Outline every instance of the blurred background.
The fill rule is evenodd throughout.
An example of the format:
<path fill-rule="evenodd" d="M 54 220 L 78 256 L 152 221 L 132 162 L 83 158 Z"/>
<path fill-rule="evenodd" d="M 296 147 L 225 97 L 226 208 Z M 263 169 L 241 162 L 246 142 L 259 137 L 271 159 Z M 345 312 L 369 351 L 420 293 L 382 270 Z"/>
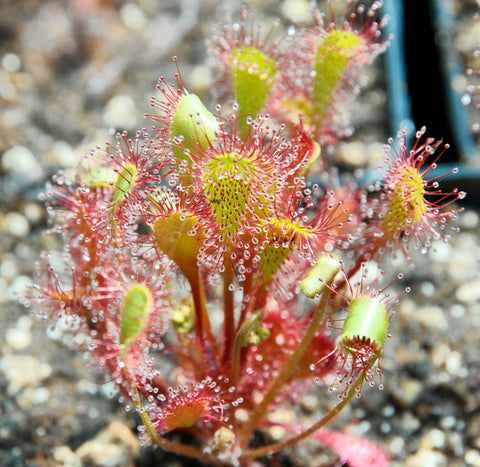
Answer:
<path fill-rule="evenodd" d="M 136 416 L 119 404 L 109 381 L 103 380 L 88 365 L 70 336 L 31 315 L 18 302 L 18 296 L 33 279 L 34 265 L 42 250 L 59 249 L 58 239 L 46 233 L 46 212 L 38 197 L 50 177 L 59 170 L 72 176 L 79 161 L 91 148 L 112 139 L 116 131 L 128 130 L 131 134 L 150 123 L 143 118 L 160 74 L 174 83 L 175 66 L 171 58 L 177 55 L 186 88 L 208 101 L 212 76 L 206 64 L 206 43 L 214 25 L 224 20 L 227 12 L 237 13 L 243 4 L 256 9 L 258 21 L 268 27 L 276 17 L 284 26 L 308 20 L 309 1 L 303 0 L 214 1 L 210 0 L 0 0 L 0 466 L 189 466 L 195 462 L 139 447 L 136 436 Z M 347 170 L 366 170 L 380 164 L 383 143 L 402 126 L 427 126 L 427 134 L 453 144 L 446 161 L 461 167 L 459 176 L 451 182 L 470 193 L 458 223 L 463 231 L 449 243 L 437 242 L 428 254 L 415 256 L 416 268 L 408 273 L 407 281 L 414 291 L 402 299 L 382 361 L 385 390 L 368 390 L 335 422 L 337 427 L 372 440 L 388 452 L 394 466 L 480 466 L 480 249 L 478 207 L 480 192 L 478 141 L 480 118 L 474 105 L 464 106 L 475 98 L 475 74 L 467 75 L 466 68 L 480 69 L 476 48 L 480 43 L 480 21 L 473 17 L 479 6 L 474 0 L 407 2 L 384 1 L 391 19 L 392 51 L 365 72 L 369 84 L 354 103 L 349 123 L 355 130 L 334 155 Z M 306 443 L 312 457 L 298 457 L 295 465 L 334 465 L 322 458 L 322 447 Z M 333 1 L 335 9 L 343 10 L 346 1 Z M 315 401 L 302 408 L 308 413 Z"/>

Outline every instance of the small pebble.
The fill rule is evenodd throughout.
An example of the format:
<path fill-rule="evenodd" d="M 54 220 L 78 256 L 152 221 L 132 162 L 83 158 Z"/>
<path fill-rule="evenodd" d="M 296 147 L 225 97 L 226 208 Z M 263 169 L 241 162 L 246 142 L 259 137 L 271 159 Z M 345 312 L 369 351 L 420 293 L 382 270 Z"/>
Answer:
<path fill-rule="evenodd" d="M 52 374 L 52 368 L 48 363 L 40 361 L 35 357 L 28 355 L 7 354 L 3 356 L 0 362 L 0 370 L 4 373 L 9 385 L 8 390 L 9 393 L 14 394 L 22 389 L 40 384 L 44 380 Z"/>
<path fill-rule="evenodd" d="M 448 357 L 452 351 L 451 347 L 447 343 L 442 343 L 432 348 L 431 361 L 432 365 L 438 369 L 445 366 L 447 361 Z"/>
<path fill-rule="evenodd" d="M 410 413 L 405 413 L 402 417 L 402 428 L 407 434 L 411 435 L 417 431 L 421 426 L 421 422 L 415 416 Z"/>
<path fill-rule="evenodd" d="M 390 451 L 394 454 L 399 455 L 403 453 L 405 449 L 405 441 L 402 437 L 398 436 L 394 436 L 390 441 L 389 446 Z"/>
<path fill-rule="evenodd" d="M 32 339 L 31 331 L 15 327 L 12 328 L 8 328 L 6 332 L 5 339 L 9 346 L 14 350 L 23 350 L 27 348 L 31 345 Z"/>
<path fill-rule="evenodd" d="M 446 243 L 442 240 L 438 240 L 433 242 L 432 241 L 432 246 L 429 250 L 429 255 L 432 260 L 438 262 L 442 263 L 446 262 L 450 263 L 453 253 L 453 247 L 450 243 Z"/>
<path fill-rule="evenodd" d="M 445 365 L 446 369 L 451 375 L 456 376 L 461 376 L 464 372 L 462 371 L 463 367 L 463 363 L 462 354 L 457 351 L 452 351 L 445 360 Z"/>
<path fill-rule="evenodd" d="M 290 21 L 295 23 L 299 22 L 303 22 L 307 21 L 311 19 L 310 4 L 308 1 L 302 0 L 284 0 L 281 6 L 281 12 L 284 17 Z"/>
<path fill-rule="evenodd" d="M 459 217 L 459 223 L 461 228 L 464 229 L 473 229 L 477 227 L 479 223 L 479 217 L 478 213 L 474 210 L 469 210 L 465 212 Z"/>
<path fill-rule="evenodd" d="M 391 417 L 395 415 L 395 406 L 391 404 L 384 406 L 381 411 L 383 417 Z"/>
<path fill-rule="evenodd" d="M 28 290 L 26 285 L 32 282 L 31 277 L 24 275 L 18 275 L 13 281 L 7 290 L 6 296 L 9 300 L 16 301 L 18 300 L 18 297 L 24 295 Z"/>
<path fill-rule="evenodd" d="M 19 238 L 23 238 L 27 236 L 30 230 L 30 226 L 27 219 L 21 214 L 17 212 L 8 212 L 4 218 L 2 224 L 2 229 L 15 237 Z"/>
<path fill-rule="evenodd" d="M 129 29 L 134 30 L 140 30 L 145 27 L 147 23 L 147 19 L 144 13 L 139 6 L 134 3 L 130 2 L 123 5 L 120 10 L 120 16 L 123 22 Z"/>
<path fill-rule="evenodd" d="M 51 322 L 46 331 L 46 335 L 53 340 L 62 340 L 67 334 L 67 338 L 70 342 L 73 338 L 68 333 L 74 326 L 73 321 L 71 316 L 67 316 L 63 314 L 56 319 L 56 320 Z"/>
<path fill-rule="evenodd" d="M 49 400 L 50 396 L 50 392 L 48 388 L 42 387 L 32 388 L 34 387 L 28 387 L 20 392 L 16 397 L 16 400 L 20 407 L 25 411 L 30 410 L 35 406 L 45 404 Z"/>
<path fill-rule="evenodd" d="M 7 295 L 7 289 L 8 289 L 6 281 L 3 277 L 0 277 L 0 303 L 9 301 L 8 300 Z"/>
<path fill-rule="evenodd" d="M 0 276 L 5 277 L 3 278 L 11 279 L 18 275 L 18 267 L 17 260 L 14 255 L 9 254 L 5 254 L 4 258 L 0 265 Z"/>
<path fill-rule="evenodd" d="M 365 437 L 371 429 L 372 425 L 370 421 L 366 420 L 363 420 L 355 426 L 355 431 L 354 429 L 355 434 L 356 434 L 361 437 L 363 436 Z"/>
<path fill-rule="evenodd" d="M 106 126 L 118 129 L 131 129 L 138 125 L 141 115 L 137 108 L 133 99 L 129 96 L 120 95 L 111 98 L 107 103 L 103 115 L 103 121 Z"/>
<path fill-rule="evenodd" d="M 416 453 L 405 458 L 404 467 L 445 467 L 448 465 L 447 460 L 444 454 L 437 451 L 430 450 L 426 449 L 421 449 Z"/>
<path fill-rule="evenodd" d="M 387 434 L 390 433 L 392 428 L 390 423 L 384 422 L 383 421 L 380 425 L 380 430 L 383 434 Z"/>
<path fill-rule="evenodd" d="M 53 454 L 53 459 L 58 463 L 57 466 L 72 467 L 81 467 L 81 463 L 78 459 L 74 452 L 67 446 L 61 446 L 56 448 Z"/>
<path fill-rule="evenodd" d="M 16 102 L 18 99 L 18 94 L 17 90 L 13 84 L 5 79 L 2 79 L 2 77 L 0 74 L 0 97 L 5 101 L 9 103 Z"/>
<path fill-rule="evenodd" d="M 467 312 L 467 308 L 464 305 L 456 303 L 457 304 L 453 304 L 449 311 L 452 317 L 457 319 L 465 316 Z"/>
<path fill-rule="evenodd" d="M 456 291 L 455 295 L 457 300 L 462 303 L 471 303 L 480 300 L 480 279 L 476 279 L 476 280 L 462 284 Z"/>
<path fill-rule="evenodd" d="M 450 415 L 449 415 L 441 418 L 440 422 L 440 426 L 444 429 L 446 430 L 450 430 L 454 428 L 457 422 L 456 418 L 454 416 Z"/>
<path fill-rule="evenodd" d="M 202 65 L 199 65 L 192 68 L 188 75 L 188 89 L 197 94 L 205 94 L 208 90 L 211 84 L 212 76 L 212 72 L 210 68 Z"/>
<path fill-rule="evenodd" d="M 432 297 L 435 295 L 436 291 L 436 287 L 434 283 L 430 281 L 423 281 L 420 286 L 420 290 L 424 296 L 428 297 Z"/>
<path fill-rule="evenodd" d="M 446 437 L 443 431 L 435 428 L 430 430 L 421 436 L 419 443 L 421 449 L 426 449 L 426 450 L 434 448 L 441 449 L 445 446 L 446 441 Z"/>
<path fill-rule="evenodd" d="M 128 467 L 133 465 L 134 461 L 138 454 L 140 448 L 138 440 L 127 425 L 119 421 L 114 420 L 93 439 L 86 442 L 75 451 L 75 455 L 82 465 L 87 465 L 117 467 Z"/>
<path fill-rule="evenodd" d="M 78 381 L 77 386 L 79 392 L 85 392 L 92 395 L 96 394 L 98 391 L 98 385 L 94 382 L 88 379 L 83 378 Z"/>
<path fill-rule="evenodd" d="M 1 426 L 0 429 L 0 440 L 8 440 L 8 439 L 11 435 L 11 431 L 10 427 L 6 426 Z"/>
<path fill-rule="evenodd" d="M 456 458 L 460 458 L 464 454 L 465 450 L 465 439 L 462 433 L 454 432 L 448 433 L 447 442 L 447 447 L 448 451 L 452 452 Z"/>
<path fill-rule="evenodd" d="M 5 171 L 11 174 L 21 175 L 26 177 L 28 179 L 34 181 L 42 179 L 44 175 L 44 172 L 42 168 L 31 151 L 27 148 L 23 146 L 15 146 L 5 151 L 2 157 L 2 166 Z"/>
<path fill-rule="evenodd" d="M 282 409 L 278 409 L 268 415 L 268 420 L 274 423 L 287 423 L 285 424 L 292 423 L 295 419 L 295 412 L 292 410 Z"/>
<path fill-rule="evenodd" d="M 405 379 L 400 382 L 400 385 L 396 388 L 394 390 L 395 399 L 400 406 L 404 407 L 408 407 L 414 404 L 423 390 L 423 386 L 421 382 L 415 379 Z"/>
<path fill-rule="evenodd" d="M 312 413 L 316 410 L 318 410 L 319 405 L 319 401 L 318 397 L 314 394 L 307 394 L 302 397 L 301 401 L 301 405 L 303 409 L 310 413 Z"/>
<path fill-rule="evenodd" d="M 273 426 L 269 428 L 267 428 L 269 437 L 274 441 L 279 441 L 283 438 L 284 438 L 286 434 L 286 429 L 281 426 Z"/>
<path fill-rule="evenodd" d="M 45 208 L 38 203 L 29 202 L 24 205 L 23 209 L 23 213 L 29 222 L 35 224 L 41 221 L 45 214 Z"/>
<path fill-rule="evenodd" d="M 6 53 L 2 58 L 0 63 L 1 63 L 2 68 L 6 71 L 10 73 L 15 73 L 19 71 L 21 67 L 21 61 L 18 55 L 17 55 L 13 53 Z"/>
<path fill-rule="evenodd" d="M 445 317 L 445 311 L 441 307 L 437 306 L 423 306 L 425 307 L 418 308 L 415 317 L 416 321 L 423 327 L 429 329 L 435 329 L 441 331 L 445 331 L 448 327 L 448 323 Z"/>
<path fill-rule="evenodd" d="M 57 141 L 52 144 L 50 149 L 46 155 L 46 161 L 49 165 L 58 166 L 64 168 L 68 168 L 77 167 L 80 161 L 81 157 L 77 155 L 71 145 L 63 141 Z"/>
<path fill-rule="evenodd" d="M 88 409 L 87 414 L 90 419 L 97 419 L 101 414 L 101 412 L 96 408 L 94 407 L 92 407 Z"/>
<path fill-rule="evenodd" d="M 108 381 L 100 385 L 100 392 L 106 396 L 110 398 L 114 396 L 118 391 L 118 389 L 113 380 L 112 381 Z"/>
<path fill-rule="evenodd" d="M 465 452 L 464 459 L 467 466 L 480 467 L 480 450 L 470 449 Z"/>
<path fill-rule="evenodd" d="M 356 167 L 361 167 L 366 165 L 368 159 L 367 152 L 365 144 L 359 141 L 354 142 L 346 143 L 341 144 L 338 149 L 337 154 L 338 162 L 346 164 Z"/>

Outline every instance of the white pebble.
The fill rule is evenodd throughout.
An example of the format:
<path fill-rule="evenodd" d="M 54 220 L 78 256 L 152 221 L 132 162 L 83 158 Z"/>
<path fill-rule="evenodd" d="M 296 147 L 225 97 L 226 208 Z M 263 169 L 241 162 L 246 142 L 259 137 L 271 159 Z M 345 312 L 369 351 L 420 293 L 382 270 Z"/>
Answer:
<path fill-rule="evenodd" d="M 457 420 L 454 416 L 450 415 L 446 416 L 444 416 L 440 421 L 440 425 L 443 429 L 448 430 L 452 430 L 455 426 L 457 422 Z"/>
<path fill-rule="evenodd" d="M 419 429 L 421 425 L 421 424 L 420 420 L 412 415 L 413 414 L 405 413 L 402 417 L 402 424 L 405 430 L 406 430 L 411 433 L 413 433 Z"/>
<path fill-rule="evenodd" d="M 440 306 L 425 306 L 417 309 L 416 317 L 416 321 L 424 327 L 428 329 L 437 329 L 441 331 L 444 331 L 448 329 L 448 322 L 445 317 L 445 312 Z"/>
<path fill-rule="evenodd" d="M 461 228 L 464 229 L 473 229 L 477 227 L 479 222 L 479 216 L 477 212 L 473 210 L 469 210 L 464 212 L 459 218 L 459 223 Z"/>
<path fill-rule="evenodd" d="M 108 397 L 113 397 L 118 392 L 118 388 L 113 380 L 108 382 L 108 381 L 100 386 L 100 392 Z"/>
<path fill-rule="evenodd" d="M 283 16 L 289 20 L 293 22 L 302 22 L 306 21 L 311 18 L 310 7 L 310 3 L 304 0 L 284 0 L 281 6 L 281 11 Z"/>
<path fill-rule="evenodd" d="M 405 446 L 405 441 L 402 437 L 398 436 L 396 436 L 390 441 L 389 446 L 389 450 L 394 454 L 400 454 L 404 452 Z"/>
<path fill-rule="evenodd" d="M 32 341 L 32 337 L 30 331 L 15 327 L 7 329 L 5 337 L 6 341 L 12 349 L 17 350 L 21 350 L 25 349 L 30 346 Z"/>
<path fill-rule="evenodd" d="M 30 203 L 26 203 L 23 209 L 23 212 L 28 221 L 32 223 L 36 223 L 40 221 L 44 215 L 45 210 L 44 207 L 37 203 L 29 202 Z"/>
<path fill-rule="evenodd" d="M 476 467 L 480 467 L 480 452 L 474 449 L 470 449 L 465 452 L 464 460 L 465 460 L 466 465 Z"/>
<path fill-rule="evenodd" d="M 432 242 L 432 246 L 429 251 L 429 255 L 433 261 L 442 262 L 450 262 L 453 254 L 453 248 L 450 243 L 446 243 L 440 240 Z"/>
<path fill-rule="evenodd" d="M 10 234 L 14 236 L 19 238 L 23 238 L 27 236 L 30 230 L 30 226 L 27 219 L 22 214 L 15 212 L 9 212 L 5 217 L 3 221 L 3 228 Z"/>
<path fill-rule="evenodd" d="M 53 165 L 57 165 L 62 167 L 67 168 L 77 167 L 80 161 L 81 157 L 75 153 L 71 145 L 66 142 L 62 141 L 55 141 L 52 145 L 47 155 L 47 159 L 49 164 Z"/>
<path fill-rule="evenodd" d="M 449 450 L 452 451 L 455 458 L 460 458 L 465 451 L 465 442 L 464 438 L 463 433 L 455 432 L 455 431 L 448 434 L 447 442 Z"/>
<path fill-rule="evenodd" d="M 90 407 L 88 410 L 87 414 L 90 419 L 94 419 L 98 418 L 101 414 L 101 413 L 98 409 L 94 407 Z"/>
<path fill-rule="evenodd" d="M 8 390 L 10 394 L 15 394 L 22 389 L 37 385 L 50 376 L 52 372 L 52 368 L 49 364 L 29 355 L 22 355 L 8 354 L 3 356 L 0 362 L 0 370 L 4 373 L 9 384 Z"/>
<path fill-rule="evenodd" d="M 21 330 L 30 330 L 32 327 L 33 322 L 31 317 L 29 315 L 26 315 L 22 316 L 17 320 L 16 327 Z"/>
<path fill-rule="evenodd" d="M 0 80 L 0 97 L 4 99 L 6 101 L 15 101 L 18 99 L 18 95 L 16 87 L 10 82 L 3 79 L 4 80 Z"/>
<path fill-rule="evenodd" d="M 476 279 L 476 280 L 469 282 L 464 283 L 457 288 L 455 295 L 457 300 L 462 303 L 471 303 L 480 300 L 480 279 Z"/>
<path fill-rule="evenodd" d="M 423 389 L 422 383 L 414 378 L 402 380 L 398 388 L 398 394 L 395 394 L 399 401 L 402 407 L 407 407 L 413 404 L 417 400 L 421 393 Z"/>
<path fill-rule="evenodd" d="M 45 404 L 49 400 L 50 396 L 50 392 L 47 388 L 43 387 L 38 387 L 34 388 L 32 387 L 28 387 L 22 391 L 17 395 L 16 399 L 21 408 L 26 411 L 32 409 L 35 405 Z"/>
<path fill-rule="evenodd" d="M 17 55 L 13 53 L 7 53 L 2 57 L 1 61 L 1 65 L 4 70 L 10 73 L 15 73 L 19 71 L 21 67 L 21 61 L 18 55 Z"/>
<path fill-rule="evenodd" d="M 18 275 L 18 267 L 16 259 L 13 255 L 6 254 L 3 260 L 0 265 L 0 275 L 5 278 L 11 279 Z"/>
<path fill-rule="evenodd" d="M 358 141 L 358 142 L 343 143 L 339 147 L 337 153 L 337 157 L 340 162 L 348 164 L 357 167 L 366 165 L 368 160 L 366 147 L 364 143 Z"/>
<path fill-rule="evenodd" d="M 454 303 L 450 309 L 450 313 L 453 318 L 461 318 L 466 315 L 467 310 L 465 306 L 461 304 L 456 303 L 455 305 Z"/>
<path fill-rule="evenodd" d="M 75 454 L 68 446 L 61 446 L 56 448 L 53 454 L 54 460 L 60 465 L 67 467 L 81 467 L 82 464 Z"/>
<path fill-rule="evenodd" d="M 445 366 L 447 371 L 451 374 L 455 376 L 459 376 L 461 372 L 462 368 L 462 356 L 460 352 L 456 351 L 452 351 L 447 357 L 445 360 Z"/>
<path fill-rule="evenodd" d="M 441 449 L 445 446 L 446 440 L 446 436 L 444 432 L 438 429 L 434 428 L 429 431 L 422 436 L 420 440 L 420 448 L 426 449 L 430 449 L 434 448 Z"/>
<path fill-rule="evenodd" d="M 444 454 L 440 452 L 426 449 L 421 449 L 413 455 L 408 456 L 405 460 L 404 467 L 447 467 L 447 461 Z"/>
<path fill-rule="evenodd" d="M 3 153 L 2 162 L 2 166 L 4 170 L 12 174 L 23 175 L 27 177 L 31 180 L 40 180 L 43 176 L 43 170 L 33 154 L 29 149 L 23 146 L 14 146 Z"/>
<path fill-rule="evenodd" d="M 435 284 L 430 281 L 423 281 L 421 284 L 420 289 L 423 295 L 427 297 L 432 297 L 434 296 L 436 292 L 436 288 Z"/>
<path fill-rule="evenodd" d="M 13 301 L 17 300 L 19 296 L 24 295 L 28 291 L 27 286 L 28 283 L 31 283 L 32 278 L 25 275 L 20 275 L 15 278 L 10 286 L 7 290 L 7 295 L 6 293 L 7 298 Z"/>
<path fill-rule="evenodd" d="M 0 277 L 0 303 L 8 301 L 7 294 L 7 284 L 4 278 L 2 277 Z"/>
<path fill-rule="evenodd" d="M 98 390 L 98 385 L 94 382 L 88 379 L 82 379 L 78 381 L 77 386 L 79 392 L 84 392 L 90 394 L 97 394 Z"/>
<path fill-rule="evenodd" d="M 198 94 L 204 93 L 208 88 L 211 83 L 212 77 L 212 73 L 211 69 L 207 66 L 199 65 L 192 68 L 192 69 L 188 74 L 188 89 Z"/>
<path fill-rule="evenodd" d="M 121 7 L 120 12 L 120 16 L 123 22 L 129 29 L 134 30 L 140 30 L 145 27 L 147 23 L 147 19 L 144 12 L 139 8 L 139 6 L 133 3 L 126 3 Z"/>
<path fill-rule="evenodd" d="M 111 98 L 106 104 L 103 116 L 103 121 L 105 125 L 117 129 L 130 129 L 135 127 L 140 119 L 141 116 L 133 100 L 130 96 L 120 95 Z"/>

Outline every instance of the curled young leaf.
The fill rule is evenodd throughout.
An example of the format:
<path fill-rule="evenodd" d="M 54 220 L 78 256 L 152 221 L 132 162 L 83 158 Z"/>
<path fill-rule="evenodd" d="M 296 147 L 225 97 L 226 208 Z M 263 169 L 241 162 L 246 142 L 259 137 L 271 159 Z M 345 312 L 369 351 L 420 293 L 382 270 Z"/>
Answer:
<path fill-rule="evenodd" d="M 319 259 L 315 265 L 307 274 L 301 282 L 300 287 L 303 293 L 310 298 L 314 298 L 324 291 L 326 284 L 330 284 L 341 269 L 341 261 L 339 256 L 334 254 L 324 254 Z"/>

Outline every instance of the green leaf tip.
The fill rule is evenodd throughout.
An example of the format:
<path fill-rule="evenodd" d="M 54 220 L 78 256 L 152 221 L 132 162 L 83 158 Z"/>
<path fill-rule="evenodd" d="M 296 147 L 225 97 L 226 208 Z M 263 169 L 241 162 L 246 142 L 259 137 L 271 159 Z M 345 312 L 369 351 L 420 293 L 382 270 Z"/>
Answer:
<path fill-rule="evenodd" d="M 194 152 L 199 148 L 206 149 L 216 137 L 216 133 L 219 128 L 219 123 L 215 116 L 206 108 L 198 96 L 194 94 L 187 94 L 180 101 L 176 109 L 172 120 L 171 129 L 171 138 L 173 143 L 173 151 L 175 156 L 182 160 L 186 159 L 184 148 Z M 177 145 L 176 139 L 182 138 L 181 146 Z"/>
<path fill-rule="evenodd" d="M 260 113 L 267 100 L 276 77 L 277 69 L 275 62 L 272 58 L 260 50 L 254 47 L 245 46 L 233 50 L 231 59 L 232 61 L 232 74 L 235 97 L 239 110 L 240 115 L 249 115 L 254 119 Z"/>
<path fill-rule="evenodd" d="M 331 30 L 318 47 L 314 66 L 315 70 L 314 85 L 314 105 L 313 112 L 315 123 L 319 128 L 331 104 L 334 99 L 334 95 L 344 75 L 350 61 L 361 44 L 361 38 L 353 32 L 341 30 Z"/>

